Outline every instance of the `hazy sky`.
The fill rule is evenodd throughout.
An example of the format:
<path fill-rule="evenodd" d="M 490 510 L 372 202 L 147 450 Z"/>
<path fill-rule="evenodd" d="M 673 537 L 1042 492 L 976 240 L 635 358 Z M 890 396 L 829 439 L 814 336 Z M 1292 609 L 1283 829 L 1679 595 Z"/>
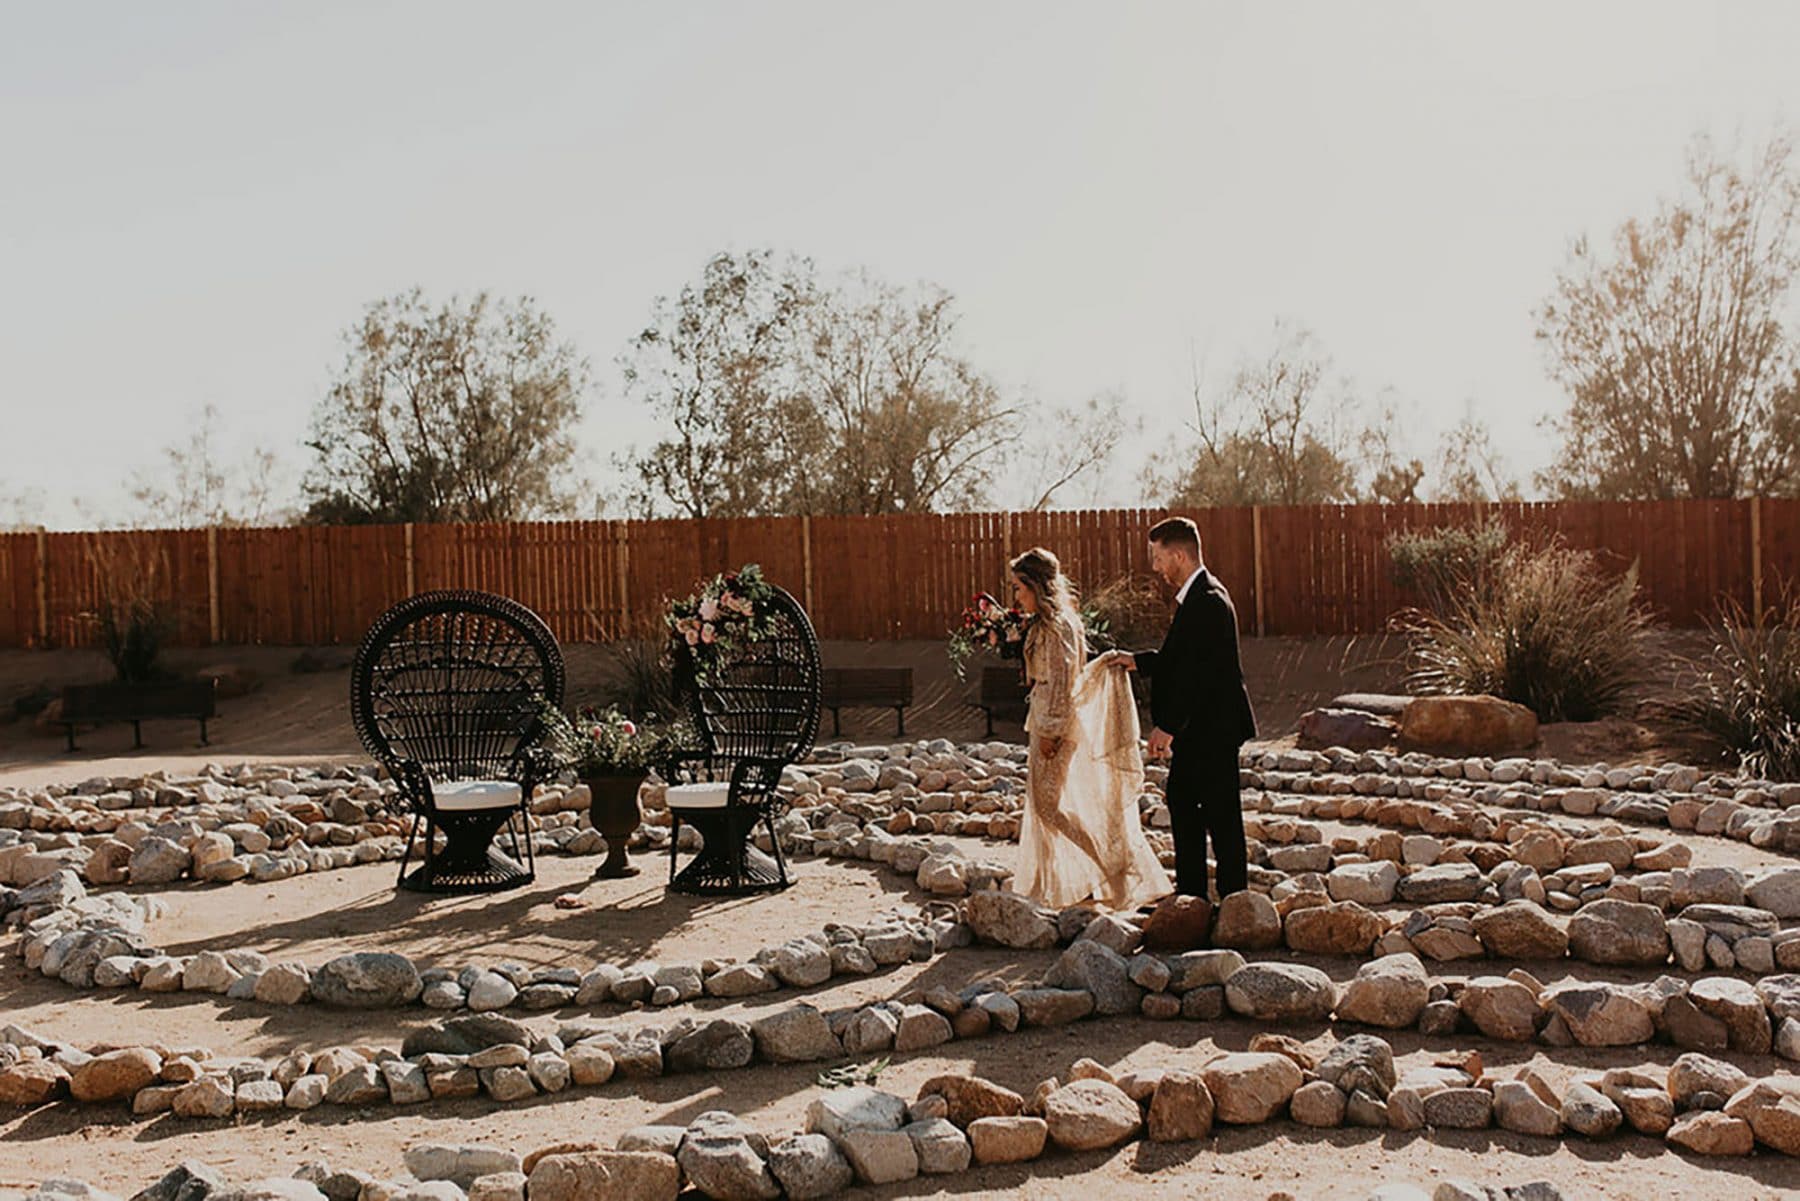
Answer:
<path fill-rule="evenodd" d="M 0 11 L 0 386 L 5 416 L 0 498 L 35 488 L 51 525 L 78 523 L 77 499 L 112 520 L 129 516 L 124 481 L 215 403 L 232 445 L 270 444 L 299 472 L 310 413 L 365 302 L 419 284 L 434 298 L 480 290 L 534 296 L 592 360 L 598 381 L 583 446 L 592 463 L 654 429 L 624 405 L 613 360 L 661 294 L 676 291 L 717 250 L 767 246 L 904 282 L 929 279 L 959 297 L 965 350 L 1008 389 L 1061 403 L 1116 388 L 1149 423 L 1098 499 L 1135 501 L 1143 458 L 1189 415 L 1190 356 L 1221 383 L 1240 354 L 1263 347 L 1278 315 L 1310 326 L 1343 373 L 1408 405 L 1421 451 L 1468 410 L 1487 420 L 1521 474 L 1549 458 L 1535 420 L 1559 402 L 1532 334 L 1532 315 L 1576 233 L 1601 234 L 1680 186 L 1684 144 L 1700 129 L 1748 145 L 1800 111 L 1800 4 L 1116 3 L 572 3 L 6 4 Z"/>

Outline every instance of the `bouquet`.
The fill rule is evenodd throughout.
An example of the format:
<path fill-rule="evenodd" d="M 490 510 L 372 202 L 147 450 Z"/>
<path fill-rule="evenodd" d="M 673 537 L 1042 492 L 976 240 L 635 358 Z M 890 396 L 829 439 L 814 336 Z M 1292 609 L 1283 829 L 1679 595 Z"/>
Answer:
<path fill-rule="evenodd" d="M 691 660 L 697 681 L 705 682 L 715 669 L 723 652 L 741 644 L 758 641 L 772 631 L 775 590 L 763 577 L 759 564 L 748 564 L 737 571 L 717 576 L 689 597 L 673 602 L 665 619 L 674 648 Z"/>
<path fill-rule="evenodd" d="M 674 752 L 689 744 L 681 724 L 655 723 L 654 716 L 641 727 L 615 707 L 600 710 L 586 706 L 573 717 L 554 705 L 545 704 L 542 714 L 547 744 L 565 768 L 579 777 L 646 774 L 653 767 L 665 764 Z"/>
<path fill-rule="evenodd" d="M 967 659 L 978 650 L 1005 659 L 1018 659 L 1023 657 L 1025 618 L 1021 610 L 1002 606 L 990 593 L 979 593 L 962 613 L 959 627 L 950 634 L 949 656 L 959 678 L 965 677 Z"/>

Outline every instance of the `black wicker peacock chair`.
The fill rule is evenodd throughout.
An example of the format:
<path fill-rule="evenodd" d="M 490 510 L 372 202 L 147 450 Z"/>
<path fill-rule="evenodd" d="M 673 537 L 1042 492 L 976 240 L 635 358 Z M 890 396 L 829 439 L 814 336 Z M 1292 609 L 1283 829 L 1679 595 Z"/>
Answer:
<path fill-rule="evenodd" d="M 676 680 L 701 743 L 700 749 L 679 753 L 670 766 L 669 804 L 672 820 L 670 888 L 684 893 L 734 895 L 788 887 L 790 882 L 775 822 L 787 806 L 778 791 L 784 769 L 811 751 L 819 725 L 822 674 L 818 641 L 805 611 L 791 595 L 776 587 L 768 635 L 725 651 L 705 682 L 696 682 L 693 664 L 683 646 L 676 652 Z M 677 874 L 679 836 L 683 823 L 697 827 L 704 841 L 703 850 Z M 768 831 L 773 855 L 766 855 L 750 843 L 759 824 Z"/>
<path fill-rule="evenodd" d="M 402 858 L 400 887 L 429 892 L 470 892 L 503 889 L 530 882 L 536 873 L 527 817 L 533 789 L 556 772 L 555 756 L 540 746 L 542 705 L 562 703 L 566 671 L 559 645 L 545 623 L 531 610 L 509 598 L 478 591 L 432 591 L 407 598 L 382 614 L 364 637 L 352 664 L 350 710 L 361 742 L 398 782 L 401 797 L 415 814 L 406 858 Z M 422 865 L 409 875 L 406 863 L 422 833 Z M 510 855 L 493 844 L 502 827 L 510 834 Z"/>

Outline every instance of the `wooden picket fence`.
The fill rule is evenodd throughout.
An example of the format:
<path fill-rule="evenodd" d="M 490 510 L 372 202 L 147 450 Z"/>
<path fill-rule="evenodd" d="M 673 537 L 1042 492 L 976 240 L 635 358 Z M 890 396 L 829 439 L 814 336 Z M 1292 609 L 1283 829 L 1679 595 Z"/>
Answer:
<path fill-rule="evenodd" d="M 174 617 L 178 644 L 353 644 L 383 608 L 416 591 L 472 587 L 505 593 L 536 609 L 565 642 L 609 641 L 649 627 L 671 596 L 686 594 L 704 576 L 753 561 L 803 601 L 824 639 L 886 640 L 942 637 L 973 592 L 1006 588 L 1006 559 L 1036 544 L 1055 549 L 1075 579 L 1090 590 L 1146 566 L 1146 534 L 1164 510 L 1108 510 L 891 516 L 39 533 L 0 534 L 0 648 L 90 646 L 103 564 L 128 558 L 156 564 L 157 591 Z M 1196 511 L 1209 565 L 1231 588 L 1246 634 L 1305 636 L 1380 632 L 1407 600 L 1392 581 L 1386 542 L 1393 533 L 1499 518 L 1520 535 L 1557 536 L 1621 571 L 1636 562 L 1645 597 L 1662 621 L 1681 626 L 1701 624 L 1728 598 L 1754 611 L 1775 600 L 1787 581 L 1800 582 L 1800 500 L 1762 500 L 1226 508 Z"/>

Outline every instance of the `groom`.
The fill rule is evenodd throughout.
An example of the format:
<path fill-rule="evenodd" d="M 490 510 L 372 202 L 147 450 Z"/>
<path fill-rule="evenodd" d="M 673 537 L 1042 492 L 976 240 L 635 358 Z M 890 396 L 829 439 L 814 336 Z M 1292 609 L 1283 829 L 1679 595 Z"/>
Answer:
<path fill-rule="evenodd" d="M 1239 747 L 1257 734 L 1255 720 L 1241 671 L 1235 610 L 1224 586 L 1204 567 L 1197 525 L 1186 517 L 1172 517 L 1154 526 L 1149 535 L 1153 571 L 1176 590 L 1177 609 L 1161 649 L 1116 657 L 1116 665 L 1151 677 L 1151 712 L 1154 725 L 1148 740 L 1150 758 L 1171 758 L 1165 790 L 1176 850 L 1176 892 L 1205 899 L 1208 885 L 1207 838 L 1211 836 L 1220 897 L 1247 887 L 1247 855 L 1239 795 Z"/>

